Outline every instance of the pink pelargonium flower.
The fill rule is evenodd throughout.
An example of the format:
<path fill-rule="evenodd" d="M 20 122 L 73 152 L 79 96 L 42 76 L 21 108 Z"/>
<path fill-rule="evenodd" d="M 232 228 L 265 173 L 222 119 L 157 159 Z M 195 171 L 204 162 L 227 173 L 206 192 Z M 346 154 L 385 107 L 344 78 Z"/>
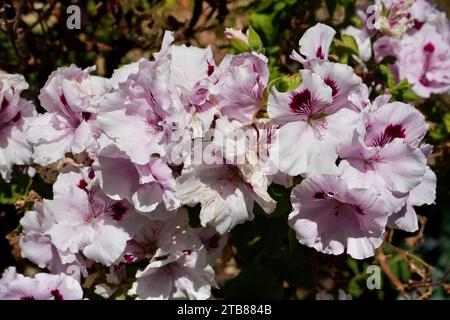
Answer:
<path fill-rule="evenodd" d="M 120 258 L 126 246 L 126 241 L 131 238 L 140 222 L 140 217 L 127 201 L 114 201 L 102 192 L 92 170 L 80 172 L 61 173 L 53 187 L 54 195 L 54 200 L 44 200 L 44 210 L 48 211 L 53 217 L 54 221 L 48 232 L 54 245 L 61 251 L 75 254 L 81 252 L 88 258 L 108 266 Z"/>
<path fill-rule="evenodd" d="M 166 222 L 150 220 L 143 224 L 134 238 L 128 242 L 125 259 L 129 263 L 140 260 L 148 260 L 150 264 L 143 270 L 136 273 L 137 280 L 130 291 L 131 294 L 135 294 L 141 299 L 198 299 L 203 300 L 209 298 L 211 286 L 216 286 L 214 279 L 214 271 L 208 263 L 207 252 L 202 243 L 193 230 L 187 227 L 188 219 L 186 211 L 181 211 L 175 216 Z"/>
<path fill-rule="evenodd" d="M 145 60 L 146 59 L 142 58 L 141 59 L 137 61 L 132 63 L 126 64 L 117 69 L 115 69 L 112 75 L 108 80 L 108 81 L 112 88 L 116 90 L 120 88 L 121 83 L 122 83 L 126 82 L 131 74 L 135 74 L 139 72 L 139 64 L 141 60 Z"/>
<path fill-rule="evenodd" d="M 132 239 L 128 240 L 124 255 L 123 256 L 123 262 L 126 264 L 131 264 L 140 261 L 147 261 L 152 259 L 160 245 L 166 243 L 170 243 L 170 240 L 174 234 L 183 230 L 187 227 L 188 223 L 187 217 L 181 213 L 184 209 L 180 209 L 180 211 L 170 216 L 170 218 L 164 220 L 156 219 L 145 219 Z"/>
<path fill-rule="evenodd" d="M 53 274 L 41 273 L 36 274 L 33 278 L 27 277 L 17 273 L 15 267 L 9 267 L 4 273 L 2 278 L 0 280 L 0 299 L 3 300 L 81 300 L 83 296 L 83 291 L 78 281 L 71 277 L 64 274 L 54 275 Z"/>
<path fill-rule="evenodd" d="M 0 173 L 3 179 L 9 182 L 14 164 L 22 165 L 31 164 L 32 148 L 26 138 L 26 128 L 36 114 L 34 107 L 31 103 L 20 97 L 21 92 L 29 87 L 22 75 L 16 75 L 0 73 Z"/>
<path fill-rule="evenodd" d="M 299 41 L 299 54 L 294 50 L 290 56 L 293 60 L 298 61 L 306 67 L 312 62 L 328 61 L 329 49 L 336 32 L 333 28 L 321 23 L 319 23 L 314 26 L 308 29 L 303 35 Z"/>
<path fill-rule="evenodd" d="M 74 277 L 79 281 L 81 276 L 87 277 L 87 268 L 90 264 L 80 253 L 75 254 L 68 251 L 60 251 L 54 246 L 48 232 L 54 223 L 53 217 L 46 211 L 41 203 L 35 203 L 35 211 L 26 212 L 20 223 L 23 228 L 23 235 L 19 241 L 22 257 L 26 258 L 41 268 L 47 268 L 53 273 L 64 273 Z"/>
<path fill-rule="evenodd" d="M 410 29 L 410 34 L 416 30 L 420 30 L 425 24 L 430 24 L 437 27 L 437 30 L 441 33 L 446 33 L 448 37 L 450 31 L 449 26 L 449 21 L 447 17 L 446 12 L 439 10 L 433 2 L 428 0 L 416 0 L 409 10 L 412 15 L 413 20 L 414 24 L 412 29 Z"/>
<path fill-rule="evenodd" d="M 220 257 L 228 241 L 228 234 L 222 235 L 216 231 L 214 227 L 201 227 L 195 229 L 196 234 L 202 243 L 207 252 L 208 258 L 208 264 L 215 265 L 216 259 Z"/>
<path fill-rule="evenodd" d="M 96 110 L 95 105 L 98 100 L 110 87 L 105 79 L 97 76 L 93 76 L 89 74 L 94 68 L 81 69 L 75 66 L 66 67 L 60 68 L 52 73 L 41 91 L 39 98 L 42 106 L 47 112 L 34 119 L 27 131 L 27 138 L 34 147 L 33 159 L 37 164 L 46 165 L 64 158 L 66 153 L 71 152 L 75 154 L 86 152 L 94 158 L 97 148 L 96 139 L 98 135 L 98 126 L 96 120 Z"/>
<path fill-rule="evenodd" d="M 249 157 L 248 152 L 253 153 L 245 143 L 245 136 L 236 136 L 232 134 L 244 126 L 236 121 L 231 122 L 224 117 L 217 120 L 213 141 L 205 146 L 204 157 L 201 163 L 194 162 L 190 164 L 185 163 L 182 173 L 177 179 L 176 196 L 182 204 L 193 206 L 199 203 L 201 204 L 200 218 L 202 226 L 212 225 L 221 235 L 228 232 L 236 225 L 253 219 L 253 207 L 255 200 L 266 213 L 271 213 L 276 208 L 276 203 L 267 192 L 269 181 L 266 175 L 266 167 L 261 163 Z M 245 150 L 240 149 L 241 145 Z M 232 138 L 242 138 L 236 140 Z"/>
<path fill-rule="evenodd" d="M 224 34 L 225 38 L 230 39 L 235 39 L 243 41 L 246 43 L 248 43 L 248 35 L 242 32 L 242 30 L 238 29 L 237 30 L 232 28 L 225 28 Z"/>
<path fill-rule="evenodd" d="M 271 120 L 281 125 L 278 131 L 278 137 L 270 152 L 272 162 L 276 164 L 281 171 L 293 176 L 301 174 L 328 173 L 332 170 L 337 157 L 335 148 L 338 141 L 344 141 L 350 138 L 359 118 L 359 112 L 350 109 L 358 110 L 350 102 L 346 102 L 351 92 L 359 92 L 361 88 L 361 79 L 355 75 L 351 67 L 324 62 L 322 65 L 313 67 L 318 73 L 307 70 L 301 70 L 302 84 L 296 89 L 290 92 L 280 93 L 274 87 L 269 95 L 268 106 L 268 112 Z"/>
<path fill-rule="evenodd" d="M 324 253 L 338 255 L 345 252 L 355 259 L 363 259 L 374 255 L 375 249 L 381 245 L 383 233 L 388 219 L 388 213 L 383 202 L 376 193 L 366 189 L 353 189 L 348 187 L 345 181 L 336 176 L 326 175 L 317 175 L 306 179 L 293 189 L 291 199 L 293 210 L 289 216 L 289 225 L 295 230 L 300 243 Z"/>
<path fill-rule="evenodd" d="M 98 169 L 101 174 L 100 183 L 103 191 L 111 198 L 115 200 L 127 200 L 133 204 L 135 209 L 143 213 L 148 213 L 153 212 L 160 203 L 164 203 L 167 210 L 173 210 L 179 207 L 180 203 L 175 197 L 175 192 L 176 182 L 171 169 L 163 158 L 155 157 L 150 157 L 147 163 L 143 165 L 131 162 L 130 158 L 123 152 L 119 150 L 114 145 L 110 145 L 100 150 L 98 158 Z"/>
<path fill-rule="evenodd" d="M 420 0 L 415 3 L 410 9 L 414 25 L 401 39 L 392 39 L 388 37 L 381 37 L 374 44 L 375 57 L 379 61 L 386 56 L 391 55 L 396 57 L 396 62 L 390 66 L 397 80 L 407 79 L 413 86 L 415 93 L 422 97 L 427 98 L 432 94 L 446 93 L 450 90 L 449 64 L 450 38 L 450 24 L 444 12 L 437 10 L 433 5 L 426 1 Z"/>
<path fill-rule="evenodd" d="M 217 81 L 218 73 L 218 69 L 213 58 L 212 52 L 210 47 L 204 48 L 171 45 L 168 50 L 170 57 L 170 82 L 172 89 L 178 91 L 182 102 L 185 106 L 200 107 L 209 99 L 210 90 Z"/>
<path fill-rule="evenodd" d="M 411 7 L 416 0 L 376 0 L 376 4 L 378 7 L 378 12 L 382 14 L 375 18 L 377 19 L 374 24 L 374 28 L 389 36 L 398 38 L 402 36 L 413 24 L 412 17 L 410 10 Z"/>
<path fill-rule="evenodd" d="M 403 208 L 389 217 L 388 225 L 393 228 L 400 229 L 409 232 L 416 232 L 419 228 L 417 215 L 415 211 L 414 206 L 430 205 L 434 203 L 436 196 L 436 187 L 437 181 L 435 173 L 427 166 L 422 182 L 410 192 Z"/>
<path fill-rule="evenodd" d="M 215 86 L 217 105 L 223 115 L 227 115 L 230 120 L 237 120 L 243 123 L 252 123 L 255 116 L 260 107 L 263 102 L 265 88 L 266 88 L 269 76 L 269 72 L 267 64 L 268 60 L 263 54 L 251 53 L 245 53 L 234 56 L 228 55 L 223 59 L 220 65 L 220 76 L 219 80 Z"/>
<path fill-rule="evenodd" d="M 403 230 L 409 232 L 415 232 L 419 228 L 417 215 L 415 211 L 414 206 L 430 205 L 434 203 L 436 196 L 437 177 L 436 176 L 429 166 L 427 166 L 423 179 L 420 184 L 411 190 L 404 206 L 401 210 L 393 214 L 389 217 L 388 224 L 390 227 Z M 427 158 L 432 153 L 432 146 L 423 143 L 419 148 Z"/>
<path fill-rule="evenodd" d="M 173 44 L 174 39 L 173 32 L 166 32 L 164 36 L 163 43 L 161 47 L 161 51 L 155 54 L 155 64 L 164 69 L 164 73 L 167 77 L 167 85 L 172 95 L 181 102 L 189 116 L 188 125 L 190 133 L 197 137 L 201 137 L 209 128 L 214 118 L 218 111 L 211 100 L 211 96 L 214 86 L 218 79 L 219 71 L 214 61 L 211 48 L 200 48 L 184 45 L 178 46 Z"/>
<path fill-rule="evenodd" d="M 177 180 L 176 197 L 180 200 L 182 204 L 193 206 L 200 203 L 202 208 L 200 212 L 200 218 L 202 226 L 212 225 L 220 234 L 228 233 L 235 225 L 243 223 L 254 218 L 253 211 L 253 207 L 255 200 L 268 214 L 274 211 L 276 205 L 267 192 L 268 181 L 263 171 L 256 166 L 248 165 L 235 165 L 220 164 L 216 165 L 199 165 L 184 169 L 182 174 Z"/>
<path fill-rule="evenodd" d="M 120 264 L 116 265 L 111 265 L 109 268 L 109 272 L 106 273 L 105 278 L 105 282 L 95 285 L 94 292 L 98 295 L 105 299 L 109 298 L 117 291 L 121 290 L 121 286 L 127 279 L 127 272 L 125 264 Z"/>
<path fill-rule="evenodd" d="M 355 94 L 362 95 L 365 91 L 367 87 L 363 83 L 361 78 L 355 74 L 354 70 L 349 66 L 344 64 L 325 62 L 320 64 L 316 64 L 311 67 L 312 72 L 320 76 L 328 87 L 331 88 L 332 94 L 332 100 L 331 102 L 324 111 L 329 114 L 337 111 L 343 108 L 348 108 L 356 111 L 360 111 L 355 107 L 353 106 L 349 98 L 351 94 Z"/>
<path fill-rule="evenodd" d="M 404 197 L 415 187 L 419 185 L 425 173 L 426 165 L 426 159 L 422 152 L 417 148 L 413 148 L 400 138 L 396 138 L 381 147 L 377 146 L 370 147 L 365 145 L 361 138 L 355 131 L 351 144 L 345 145 L 346 144 L 338 145 L 338 154 L 341 159 L 339 166 L 341 171 L 341 175 L 351 187 L 367 187 L 371 186 L 388 197 L 389 193 L 393 193 L 398 200 L 392 199 L 393 211 L 397 211 L 404 201 Z M 385 201 L 389 201 L 386 197 Z"/>
<path fill-rule="evenodd" d="M 341 177 L 353 188 L 360 187 L 376 189 L 388 205 L 390 214 L 399 211 L 404 205 L 409 192 L 420 184 L 426 171 L 426 158 L 424 154 L 418 147 L 428 128 L 422 115 L 412 106 L 399 102 L 382 105 L 372 105 L 363 114 L 364 119 L 362 129 L 355 130 L 352 141 L 339 144 L 337 148 L 337 153 L 341 160 L 339 166 Z"/>
<path fill-rule="evenodd" d="M 169 65 L 169 82 L 171 90 L 182 102 L 190 116 L 189 130 L 194 137 L 202 137 L 209 128 L 214 118 L 218 113 L 215 103 L 211 98 L 215 85 L 218 81 L 220 72 L 215 63 L 210 46 L 206 48 L 188 47 L 185 45 L 177 46 L 172 44 L 173 36 L 167 32 L 164 38 L 168 40 L 163 43 L 161 50 L 164 54 L 159 53 L 156 60 L 159 64 L 162 61 L 168 61 Z"/>
<path fill-rule="evenodd" d="M 423 115 L 415 108 L 411 105 L 400 102 L 394 102 L 372 107 L 372 111 L 365 113 L 364 121 L 366 130 L 365 137 L 365 142 L 367 146 L 375 146 L 382 147 L 396 138 L 404 139 L 408 144 L 414 147 L 418 147 L 428 130 L 428 126 Z"/>
<path fill-rule="evenodd" d="M 424 25 L 420 30 L 412 35 L 405 36 L 401 41 L 401 48 L 397 55 L 398 59 L 396 63 L 398 67 L 400 79 L 407 79 L 410 83 L 414 84 L 413 89 L 419 96 L 427 98 L 433 93 L 447 93 L 450 89 L 450 28 L 449 26 L 448 36 L 440 32 L 433 25 Z"/>
<path fill-rule="evenodd" d="M 26 90 L 30 87 L 29 86 L 25 79 L 23 75 L 17 74 L 9 74 L 2 71 L 0 71 L 0 88 L 1 92 L 11 90 L 13 94 L 19 94 L 25 90 Z"/>
<path fill-rule="evenodd" d="M 120 83 L 119 89 L 104 96 L 98 107 L 98 122 L 102 131 L 107 135 L 120 150 L 126 153 L 132 162 L 141 165 L 146 165 L 149 161 L 152 154 L 164 156 L 170 147 L 170 142 L 174 142 L 173 136 L 183 136 L 187 125 L 187 114 L 179 99 L 169 91 L 168 67 L 167 63 L 155 63 L 141 58 L 138 65 L 138 72 L 129 74 L 126 81 Z"/>

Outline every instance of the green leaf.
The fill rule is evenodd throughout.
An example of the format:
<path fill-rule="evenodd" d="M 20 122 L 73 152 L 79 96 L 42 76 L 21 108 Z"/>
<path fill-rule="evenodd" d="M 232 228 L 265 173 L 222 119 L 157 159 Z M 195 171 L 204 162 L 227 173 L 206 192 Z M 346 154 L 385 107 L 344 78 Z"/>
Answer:
<path fill-rule="evenodd" d="M 411 89 L 412 85 L 405 79 L 393 86 L 391 86 L 389 90 L 391 94 L 395 95 L 403 92 L 403 91 Z"/>
<path fill-rule="evenodd" d="M 265 40 L 269 40 L 274 39 L 276 35 L 275 30 L 273 26 L 272 20 L 272 16 L 267 14 L 263 14 L 255 13 L 255 12 L 250 15 L 250 22 L 253 28 L 254 28 L 260 32 Z"/>
<path fill-rule="evenodd" d="M 396 99 L 397 100 L 409 102 L 407 101 L 416 101 L 420 99 L 422 99 L 410 89 L 414 86 L 405 79 L 393 86 L 389 87 L 389 93 L 393 95 Z"/>
<path fill-rule="evenodd" d="M 342 64 L 348 64 L 350 55 L 349 54 L 348 52 L 343 52 L 345 53 L 340 54 L 339 58 L 339 62 Z"/>
<path fill-rule="evenodd" d="M 287 92 L 295 89 L 300 86 L 301 82 L 301 77 L 299 73 L 295 73 L 297 74 L 289 75 L 283 75 L 280 77 L 271 81 L 268 86 L 269 90 L 274 86 L 278 91 L 283 92 Z"/>
<path fill-rule="evenodd" d="M 249 45 L 251 49 L 258 52 L 262 49 L 263 45 L 260 37 L 256 31 L 251 27 L 249 27 L 247 31 L 247 35 L 249 40 Z"/>
<path fill-rule="evenodd" d="M 126 300 L 127 296 L 127 293 L 125 292 L 121 293 L 119 295 L 115 296 L 114 300 Z"/>
<path fill-rule="evenodd" d="M 450 133 L 450 113 L 445 113 L 447 114 L 444 114 L 443 118 L 443 122 L 448 133 Z"/>
<path fill-rule="evenodd" d="M 353 36 L 349 35 L 342 35 L 342 39 L 344 43 L 345 46 L 353 52 L 351 53 L 357 54 L 355 55 L 359 56 L 359 48 L 356 40 Z"/>
<path fill-rule="evenodd" d="M 287 216 L 292 211 L 292 207 L 290 201 L 290 190 L 280 185 L 274 184 L 270 184 L 268 191 L 270 195 L 276 202 L 276 208 L 274 212 L 268 217 L 269 219 L 274 217 L 283 216 Z"/>
<path fill-rule="evenodd" d="M 87 4 L 86 8 L 87 6 L 87 12 L 91 15 L 97 15 L 97 8 L 96 4 L 94 0 L 88 0 Z"/>
<path fill-rule="evenodd" d="M 11 182 L 9 183 L 0 178 L 0 203 L 5 204 L 14 205 L 17 200 L 25 198 L 28 193 L 31 189 L 32 183 L 33 182 L 29 175 L 21 172 L 16 171 L 12 176 Z"/>
<path fill-rule="evenodd" d="M 411 273 L 409 270 L 407 262 L 403 261 L 399 263 L 399 271 L 400 279 L 403 283 L 407 283 L 408 281 L 411 277 Z"/>
<path fill-rule="evenodd" d="M 274 11 L 282 11 L 286 9 L 286 3 L 282 2 L 277 2 L 279 3 L 276 3 L 274 7 Z"/>
<path fill-rule="evenodd" d="M 364 27 L 364 23 L 360 18 L 356 16 L 352 16 L 351 18 L 350 16 L 350 24 L 355 26 L 356 28 L 360 29 Z"/>
<path fill-rule="evenodd" d="M 377 69 L 381 77 L 385 80 L 386 84 L 387 87 L 390 88 L 394 87 L 395 83 L 395 79 L 389 67 L 385 65 L 379 65 L 378 69 Z"/>
<path fill-rule="evenodd" d="M 420 97 L 416 94 L 410 89 L 409 89 L 405 91 L 404 91 L 402 95 L 403 100 L 407 102 L 414 101 L 416 101 L 422 98 Z"/>
<path fill-rule="evenodd" d="M 247 52 L 251 51 L 251 48 L 248 43 L 240 39 L 229 39 L 229 41 L 232 47 L 240 53 Z"/>
<path fill-rule="evenodd" d="M 363 290 L 359 284 L 355 281 L 353 281 L 348 284 L 347 291 L 351 296 L 356 298 L 362 295 L 363 291 Z"/>
<path fill-rule="evenodd" d="M 391 56 L 389 55 L 387 56 L 386 56 L 381 60 L 379 64 L 388 65 L 395 63 L 397 59 L 395 56 Z"/>
<path fill-rule="evenodd" d="M 334 44 L 336 48 L 344 49 L 345 50 L 349 52 L 358 56 L 359 56 L 359 48 L 356 40 L 353 36 L 349 35 L 342 35 L 341 40 L 337 39 L 334 40 Z"/>
<path fill-rule="evenodd" d="M 429 135 L 433 140 L 438 141 L 445 139 L 448 133 L 450 133 L 446 128 L 445 124 L 439 123 L 435 126 L 436 127 L 430 129 L 429 134 Z"/>
<path fill-rule="evenodd" d="M 400 270 L 399 263 L 393 259 L 389 259 L 388 261 L 387 259 L 387 263 L 393 274 L 394 275 L 398 278 L 399 278 L 399 274 Z"/>
<path fill-rule="evenodd" d="M 346 262 L 348 267 L 349 267 L 352 272 L 356 275 L 360 273 L 358 262 L 354 259 L 350 258 L 348 258 Z"/>

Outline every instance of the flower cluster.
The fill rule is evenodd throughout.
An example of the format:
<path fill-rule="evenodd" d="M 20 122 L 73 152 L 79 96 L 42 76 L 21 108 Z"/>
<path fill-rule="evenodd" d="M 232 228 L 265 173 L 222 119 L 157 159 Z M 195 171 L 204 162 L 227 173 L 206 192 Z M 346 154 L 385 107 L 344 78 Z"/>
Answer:
<path fill-rule="evenodd" d="M 302 84 L 292 91 L 282 93 L 272 88 L 268 102 L 268 112 L 272 120 L 280 124 L 277 141 L 274 145 L 271 155 L 282 171 L 290 175 L 300 175 L 305 178 L 292 192 L 291 199 L 293 211 L 289 217 L 289 224 L 296 232 L 300 242 L 324 253 L 335 254 L 347 253 L 358 260 L 374 255 L 374 251 L 382 242 L 386 225 L 412 232 L 418 229 L 417 217 L 412 206 L 433 203 L 435 198 L 436 177 L 426 164 L 426 157 L 431 153 L 431 146 L 421 143 L 428 129 L 423 115 L 412 106 L 401 102 L 389 102 L 390 96 L 380 96 L 373 101 L 369 100 L 368 89 L 349 66 L 328 61 L 328 50 L 335 31 L 327 26 L 319 24 L 307 31 L 299 43 L 299 52 L 292 55 L 307 68 L 300 70 Z M 302 148 L 292 148 L 293 141 Z"/>
<path fill-rule="evenodd" d="M 450 24 L 445 12 L 438 10 L 429 0 L 418 0 L 414 1 L 402 0 L 384 0 L 378 4 L 383 7 L 385 11 L 398 18 L 388 18 L 381 16 L 374 24 L 373 28 L 370 27 L 371 16 L 367 15 L 361 11 L 360 15 L 365 23 L 364 28 L 360 29 L 349 27 L 344 32 L 355 37 L 360 51 L 360 58 L 364 61 L 369 60 L 372 55 L 372 42 L 373 46 L 373 55 L 377 62 L 381 62 L 385 57 L 394 57 L 395 61 L 391 66 L 391 70 L 396 80 L 406 80 L 413 85 L 412 89 L 419 97 L 428 98 L 432 94 L 450 93 Z M 395 38 L 391 35 L 395 31 Z M 384 27 L 379 26 L 384 23 Z"/>
<path fill-rule="evenodd" d="M 22 91 L 28 89 L 28 85 L 23 76 L 0 73 L 0 99 L 1 103 L 0 110 L 0 169 L 1 177 L 7 181 L 10 181 L 13 165 L 16 164 L 20 165 L 31 164 L 32 148 L 25 136 L 25 129 L 29 123 L 35 116 L 36 112 L 32 104 L 28 101 L 19 97 Z"/>
<path fill-rule="evenodd" d="M 10 267 L 4 272 L 3 276 L 0 280 L 0 299 L 5 300 L 78 300 L 82 298 L 83 292 L 79 282 L 73 278 L 65 274 L 52 274 L 42 273 L 36 274 L 34 278 L 26 277 L 21 274 L 18 274 L 14 267 Z"/>
<path fill-rule="evenodd" d="M 381 244 L 386 226 L 413 232 L 419 228 L 414 206 L 434 203 L 437 178 L 426 163 L 432 147 L 422 142 L 428 128 L 424 116 L 411 105 L 393 101 L 387 94 L 369 100 L 371 90 L 349 65 L 330 61 L 329 50 L 336 32 L 329 26 L 318 24 L 305 32 L 291 58 L 304 66 L 299 71 L 301 85 L 284 93 L 269 85 L 268 59 L 261 53 L 252 51 L 226 56 L 217 66 L 210 49 L 175 45 L 172 32 L 166 32 L 161 49 L 151 60 L 143 59 L 117 69 L 109 79 L 92 75 L 94 68 L 81 69 L 74 65 L 56 70 L 41 90 L 38 100 L 46 112 L 38 114 L 31 103 L 19 96 L 28 85 L 20 75 L 1 75 L 0 161 L 2 178 L 9 180 L 14 165 L 35 165 L 46 180 L 53 182 L 53 198 L 36 202 L 34 210 L 25 213 L 20 222 L 23 232 L 20 242 L 21 255 L 50 273 L 27 278 L 9 268 L 0 281 L 0 298 L 25 299 L 81 299 L 83 293 L 78 282 L 89 275 L 91 268 L 108 267 L 104 281 L 96 285 L 95 293 L 108 298 L 124 287 L 128 295 L 140 299 L 208 299 L 215 282 L 214 263 L 227 242 L 229 232 L 237 225 L 253 219 L 255 204 L 269 215 L 277 208 L 267 189 L 272 182 L 292 188 L 294 176 L 301 180 L 291 192 L 292 211 L 288 220 L 300 243 L 327 254 L 347 254 L 357 259 L 369 258 Z M 445 27 L 440 15 L 423 17 L 413 16 L 419 23 L 402 39 L 378 38 L 376 56 L 382 59 L 383 43 L 399 57 L 395 65 L 399 76 L 417 81 L 415 89 L 420 93 L 448 91 L 446 67 L 450 60 L 443 40 Z M 197 206 L 201 227 L 191 227 L 187 207 Z M 228 28 L 225 36 L 247 43 L 250 36 Z M 132 281 L 127 280 L 126 266 L 135 266 Z M 348 29 L 347 34 L 361 35 L 357 29 Z M 360 47 L 365 39 L 362 35 L 358 41 Z"/>

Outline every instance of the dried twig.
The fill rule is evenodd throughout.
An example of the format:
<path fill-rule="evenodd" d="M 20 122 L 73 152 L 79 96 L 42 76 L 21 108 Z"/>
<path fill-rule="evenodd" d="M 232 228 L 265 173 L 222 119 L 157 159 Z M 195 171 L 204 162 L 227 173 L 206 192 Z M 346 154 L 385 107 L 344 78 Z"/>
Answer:
<path fill-rule="evenodd" d="M 414 236 L 406 238 L 405 241 L 408 246 L 412 248 L 416 247 L 418 243 L 424 239 L 424 231 L 427 220 L 427 219 L 425 216 L 417 215 L 418 220 L 420 224 L 420 226 L 418 234 Z"/>
<path fill-rule="evenodd" d="M 405 290 L 405 285 L 394 275 L 389 266 L 387 262 L 387 258 L 385 254 L 383 252 L 382 247 L 378 247 L 376 254 L 376 257 L 379 262 L 381 267 L 385 273 L 388 278 L 389 278 L 396 288 L 405 298 L 410 299 L 411 299 L 411 297 Z"/>

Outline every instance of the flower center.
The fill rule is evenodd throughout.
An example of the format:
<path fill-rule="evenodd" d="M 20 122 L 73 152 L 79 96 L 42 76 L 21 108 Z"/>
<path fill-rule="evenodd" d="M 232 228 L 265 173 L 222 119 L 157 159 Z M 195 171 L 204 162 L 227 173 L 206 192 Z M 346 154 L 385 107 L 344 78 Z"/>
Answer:
<path fill-rule="evenodd" d="M 289 104 L 290 109 L 297 114 L 300 115 L 306 119 L 311 117 L 313 115 L 313 111 L 314 103 L 311 93 L 308 89 L 306 89 L 301 92 L 294 94 Z"/>
<path fill-rule="evenodd" d="M 389 124 L 385 129 L 385 131 L 373 141 L 373 146 L 377 146 L 381 147 L 391 142 L 396 138 L 405 138 L 405 128 L 400 124 Z"/>

